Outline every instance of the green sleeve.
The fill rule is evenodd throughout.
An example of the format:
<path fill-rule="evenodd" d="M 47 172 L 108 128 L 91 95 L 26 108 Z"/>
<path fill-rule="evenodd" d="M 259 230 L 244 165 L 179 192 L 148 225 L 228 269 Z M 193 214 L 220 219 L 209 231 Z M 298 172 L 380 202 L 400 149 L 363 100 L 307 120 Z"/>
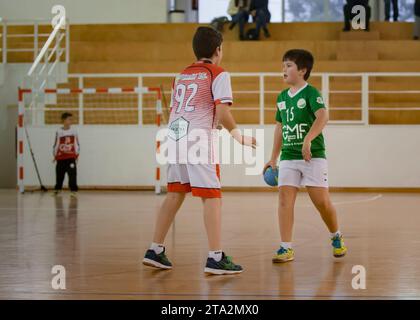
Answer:
<path fill-rule="evenodd" d="M 322 108 L 325 108 L 325 105 L 322 96 L 318 90 L 314 88 L 313 88 L 310 93 L 309 96 L 309 104 L 312 111 L 314 113 L 318 110 Z"/>
<path fill-rule="evenodd" d="M 282 123 L 283 122 L 281 117 L 281 113 L 278 107 L 279 103 L 280 102 L 284 99 L 282 99 L 282 94 L 280 93 L 277 98 L 276 109 L 277 110 L 276 113 L 275 120 L 280 123 Z"/>

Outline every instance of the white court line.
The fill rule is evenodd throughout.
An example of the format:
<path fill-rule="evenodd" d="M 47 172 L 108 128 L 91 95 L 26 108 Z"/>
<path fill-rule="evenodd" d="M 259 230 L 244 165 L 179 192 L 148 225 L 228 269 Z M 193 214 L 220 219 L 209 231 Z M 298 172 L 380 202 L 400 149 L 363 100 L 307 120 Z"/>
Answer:
<path fill-rule="evenodd" d="M 377 200 L 383 197 L 382 193 L 377 195 L 366 199 L 354 200 L 343 201 L 337 202 L 333 202 L 334 206 L 335 205 L 352 204 L 369 202 Z M 298 205 L 295 207 L 313 207 L 313 204 L 309 205 Z"/>

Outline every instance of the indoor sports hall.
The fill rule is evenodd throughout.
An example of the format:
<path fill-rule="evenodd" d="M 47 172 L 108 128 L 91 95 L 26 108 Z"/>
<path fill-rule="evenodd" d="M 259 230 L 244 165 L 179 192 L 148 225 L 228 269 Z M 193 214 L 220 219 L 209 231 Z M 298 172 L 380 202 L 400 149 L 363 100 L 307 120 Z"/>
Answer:
<path fill-rule="evenodd" d="M 275 0 L 263 1 L 195 0 L 62 0 L 58 6 L 54 0 L 0 0 L 0 299 L 212 300 L 391 299 L 420 300 L 420 0 L 399 0 L 396 7 L 383 0 L 366 1 L 354 12 L 346 11 L 352 0 Z M 182 189 L 171 189 L 167 158 L 171 131 L 181 140 L 185 117 L 172 120 L 186 98 L 186 111 L 201 108 L 185 95 L 198 89 L 192 85 L 179 94 L 178 81 L 192 80 L 180 72 L 198 60 L 192 45 L 199 27 L 211 27 L 223 36 L 223 59 L 219 66 L 230 76 L 233 103 L 228 108 L 243 136 L 241 144 L 221 123 L 216 129 L 221 161 L 216 166 L 221 188 L 221 249 L 243 268 L 242 273 L 218 275 L 208 273 L 209 260 L 222 253 L 208 248 L 208 220 L 203 220 L 206 197 L 196 196 L 192 179 L 191 187 L 162 244 L 172 265 L 169 271 L 144 265 L 145 252 L 152 250 L 158 216 L 170 196 Z M 281 109 L 280 92 L 291 95 L 285 72 L 285 54 L 292 49 L 304 49 L 312 54 L 315 62 L 307 84 L 316 89 L 330 119 L 323 130 L 328 165 L 328 190 L 348 252 L 339 258 L 332 255 L 330 232 L 321 218 L 309 189 L 300 184 L 294 204 L 293 261 L 273 264 L 273 256 L 289 243 L 279 233 L 279 186 L 269 186 L 262 175 L 275 144 Z M 298 124 L 286 130 L 296 131 L 296 140 L 309 133 Z M 75 158 L 59 158 L 66 146 L 75 152 Z M 245 135 L 256 138 L 254 149 L 246 147 Z M 286 171 L 280 166 L 275 178 L 281 182 Z M 219 94 L 212 83 L 211 94 Z M 298 111 L 306 107 L 298 100 Z M 356 11 L 368 14 L 357 18 Z M 268 8 L 257 7 L 268 1 Z"/>

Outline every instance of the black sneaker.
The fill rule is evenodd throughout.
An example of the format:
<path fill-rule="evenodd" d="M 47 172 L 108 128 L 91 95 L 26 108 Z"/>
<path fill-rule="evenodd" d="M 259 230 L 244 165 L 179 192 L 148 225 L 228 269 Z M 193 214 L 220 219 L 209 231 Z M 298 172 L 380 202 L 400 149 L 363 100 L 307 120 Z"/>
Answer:
<path fill-rule="evenodd" d="M 172 269 L 172 265 L 168 258 L 166 257 L 165 252 L 165 248 L 160 254 L 156 254 L 155 250 L 150 249 L 148 250 L 147 250 L 144 258 L 142 262 L 144 265 L 162 269 Z"/>
<path fill-rule="evenodd" d="M 222 252 L 222 259 L 218 262 L 214 259 L 209 257 L 207 260 L 206 266 L 204 271 L 206 273 L 218 275 L 230 274 L 234 274 L 241 273 L 243 270 L 241 266 L 234 263 L 233 262 L 231 257 L 230 256 L 226 256 L 224 252 Z"/>

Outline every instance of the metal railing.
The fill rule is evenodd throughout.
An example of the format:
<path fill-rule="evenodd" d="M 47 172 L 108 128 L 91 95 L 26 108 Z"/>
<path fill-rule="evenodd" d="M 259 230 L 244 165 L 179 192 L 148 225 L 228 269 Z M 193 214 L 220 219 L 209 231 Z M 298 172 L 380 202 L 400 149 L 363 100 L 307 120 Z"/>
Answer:
<path fill-rule="evenodd" d="M 0 24 L 2 27 L 2 31 L 0 34 L 1 41 L 0 42 L 2 44 L 0 50 L 1 51 L 2 63 L 8 63 L 8 53 L 17 52 L 29 52 L 33 53 L 33 59 L 24 62 L 33 62 L 40 53 L 39 43 L 45 41 L 50 35 L 50 33 L 43 33 L 39 32 L 40 26 L 45 26 L 50 24 L 49 20 L 42 19 L 24 20 L 9 20 L 1 19 Z M 8 39 L 20 39 L 33 38 L 33 41 L 28 41 L 28 47 L 22 48 L 10 48 Z M 69 25 L 67 20 L 66 24 L 65 35 L 62 37 L 65 38 L 65 45 L 61 48 L 65 55 L 65 62 L 69 64 Z M 13 33 L 9 32 L 9 28 L 16 27 L 19 26 L 33 26 L 33 32 L 27 33 Z M 51 49 L 47 52 L 50 53 Z"/>
<path fill-rule="evenodd" d="M 374 86 L 372 80 L 380 78 L 397 77 L 403 78 L 414 77 L 420 79 L 420 72 L 415 73 L 312 73 L 311 78 L 312 82 L 316 79 L 320 80 L 320 87 L 316 86 L 321 92 L 325 103 L 328 109 L 335 112 L 354 111 L 361 116 L 355 120 L 348 119 L 338 120 L 330 120 L 329 124 L 343 124 L 366 125 L 370 124 L 369 117 L 370 111 L 381 111 L 385 112 L 394 111 L 407 111 L 420 112 L 420 99 L 417 106 L 403 107 L 379 107 L 370 101 L 371 94 L 405 94 L 409 95 L 414 94 L 420 94 L 420 81 L 415 82 L 419 84 L 418 89 L 410 90 L 377 90 L 373 88 Z M 232 82 L 238 78 L 254 78 L 258 84 L 255 90 L 235 90 L 235 84 L 233 94 L 234 98 L 240 95 L 258 95 L 258 104 L 251 107 L 241 107 L 240 104 L 235 104 L 233 110 L 248 111 L 258 112 L 258 120 L 255 124 L 263 125 L 266 124 L 266 111 L 276 111 L 275 100 L 271 101 L 267 101 L 266 94 L 278 94 L 282 89 L 270 90 L 266 90 L 268 78 L 278 78 L 279 85 L 282 81 L 282 73 L 231 73 Z M 83 89 L 86 79 L 94 79 L 131 78 L 141 87 L 146 79 L 157 79 L 172 78 L 177 75 L 174 73 L 125 73 L 123 74 L 69 74 L 69 79 L 77 79 L 78 87 Z M 341 90 L 331 89 L 332 78 L 357 78 L 359 82 L 358 89 L 345 89 Z M 350 94 L 359 95 L 360 102 L 343 106 L 330 106 L 330 99 L 336 95 L 352 95 Z M 78 108 L 79 114 L 83 114 L 83 94 L 78 99 Z M 140 113 L 144 110 L 148 110 L 142 106 L 143 97 L 139 95 L 138 104 L 138 109 Z M 80 117 L 81 121 L 79 124 L 83 125 L 83 117 Z M 392 98 L 390 98 L 390 103 L 393 103 Z M 140 119 L 138 124 L 143 124 Z M 398 100 L 394 103 L 398 104 Z"/>

